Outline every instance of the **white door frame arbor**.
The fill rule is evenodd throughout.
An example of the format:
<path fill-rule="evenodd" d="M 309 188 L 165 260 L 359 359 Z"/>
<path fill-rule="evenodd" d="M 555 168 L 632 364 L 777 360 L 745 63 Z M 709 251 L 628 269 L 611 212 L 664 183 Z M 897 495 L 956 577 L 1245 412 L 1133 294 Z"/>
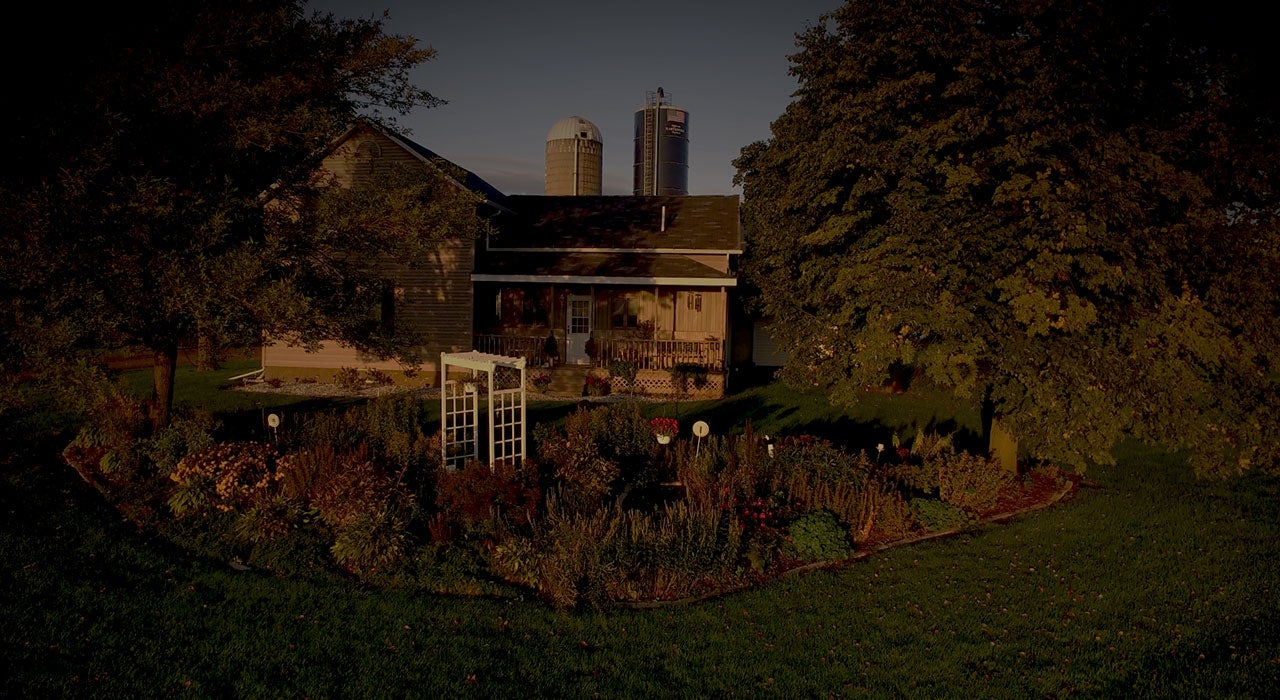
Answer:
<path fill-rule="evenodd" d="M 487 398 L 488 414 L 488 453 L 490 465 L 505 461 L 520 464 L 526 455 L 526 359 L 472 351 L 463 353 L 441 353 L 441 461 L 447 469 L 460 469 L 470 460 L 479 460 L 479 399 L 482 385 Z M 450 367 L 470 370 L 470 379 L 449 379 Z M 515 374 L 499 372 L 503 367 L 515 370 Z"/>

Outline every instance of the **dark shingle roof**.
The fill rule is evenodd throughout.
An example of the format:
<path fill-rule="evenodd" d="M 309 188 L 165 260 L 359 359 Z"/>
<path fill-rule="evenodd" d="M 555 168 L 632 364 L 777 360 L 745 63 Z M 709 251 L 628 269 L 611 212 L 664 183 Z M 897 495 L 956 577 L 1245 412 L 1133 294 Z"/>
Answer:
<path fill-rule="evenodd" d="M 682 255 L 659 254 L 580 253 L 509 253 L 484 256 L 477 260 L 476 275 L 559 277 L 671 278 L 732 280 L 734 275 L 724 273 Z"/>
<path fill-rule="evenodd" d="M 508 196 L 506 202 L 513 211 L 489 242 L 490 248 L 539 248 L 565 250 L 592 248 L 641 250 L 654 249 L 737 251 L 742 249 L 738 196 Z M 666 213 L 665 232 L 662 225 L 663 206 Z"/>
<path fill-rule="evenodd" d="M 484 197 L 490 202 L 505 205 L 508 197 L 495 187 L 472 172 L 446 159 L 427 148 L 402 135 L 383 130 L 390 136 L 397 140 L 468 189 Z"/>

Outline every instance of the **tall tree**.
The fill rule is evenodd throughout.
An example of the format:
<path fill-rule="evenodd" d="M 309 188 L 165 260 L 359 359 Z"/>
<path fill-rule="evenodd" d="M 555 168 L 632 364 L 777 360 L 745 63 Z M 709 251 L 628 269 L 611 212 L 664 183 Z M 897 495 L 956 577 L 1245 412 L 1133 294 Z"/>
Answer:
<path fill-rule="evenodd" d="M 1244 52 L 1230 52 L 1176 7 L 1160 2 L 852 0 L 801 34 L 791 67 L 801 86 L 767 141 L 746 146 L 736 163 L 748 233 L 747 275 L 760 290 L 761 308 L 787 329 L 788 377 L 826 387 L 835 401 L 850 403 L 898 366 L 909 366 L 998 412 L 1032 455 L 1080 466 L 1110 461 L 1114 443 L 1128 436 L 1192 450 L 1200 470 L 1236 470 L 1259 464 L 1276 467 L 1280 439 L 1267 426 L 1278 405 L 1274 375 L 1280 350 L 1275 112 Z"/>
<path fill-rule="evenodd" d="M 325 146 L 358 116 L 380 119 L 439 102 L 410 80 L 410 72 L 434 54 L 410 37 L 388 35 L 378 19 L 339 20 L 331 15 L 306 15 L 299 0 L 218 0 L 196 3 L 131 3 L 95 6 L 27 26 L 57 28 L 57 41 L 35 42 L 57 60 L 30 60 L 19 87 L 32 97 L 13 107 L 5 134 L 12 166 L 0 180 L 4 321 L 0 358 L 12 367 L 64 368 L 78 353 L 125 345 L 146 347 L 154 359 L 153 426 L 168 424 L 179 342 L 202 330 L 233 342 L 255 342 L 259 331 L 296 332 L 306 341 L 323 332 L 391 355 L 405 346 L 394 337 L 368 338 L 367 309 L 353 304 L 377 305 L 368 292 L 372 271 L 361 262 L 383 255 L 402 256 L 442 229 L 474 229 L 474 206 L 421 173 L 413 180 L 403 175 L 380 192 L 326 194 L 331 220 L 274 214 L 263 202 L 314 200 L 301 191 Z M 414 225 L 374 224 L 349 213 L 353 202 L 373 196 L 398 207 L 393 213 Z M 333 290 L 346 290 L 339 308 Z M 433 206 L 423 197 L 443 197 Z"/>

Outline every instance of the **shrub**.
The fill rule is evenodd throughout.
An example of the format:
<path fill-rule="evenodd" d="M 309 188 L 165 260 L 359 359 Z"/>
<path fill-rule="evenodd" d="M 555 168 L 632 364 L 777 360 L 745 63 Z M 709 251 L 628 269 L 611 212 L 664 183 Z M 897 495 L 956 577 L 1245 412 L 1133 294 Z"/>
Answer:
<path fill-rule="evenodd" d="M 964 510 L 941 501 L 927 498 L 914 498 L 909 501 L 912 513 L 916 516 L 926 529 L 931 532 L 940 532 L 952 530 L 964 527 L 970 522 L 970 518 Z"/>
<path fill-rule="evenodd" d="M 742 542 L 742 528 L 732 513 L 718 508 L 678 502 L 652 513 L 629 511 L 625 513 L 610 558 L 614 565 L 608 593 L 612 599 L 631 600 L 667 600 L 678 599 L 736 582 Z"/>
<path fill-rule="evenodd" d="M 529 382 L 538 393 L 546 393 L 552 381 L 550 373 L 546 372 L 534 371 L 529 374 Z"/>
<path fill-rule="evenodd" d="M 302 501 L 309 500 L 316 485 L 325 482 L 339 467 L 339 459 L 332 446 L 326 445 L 305 449 L 282 456 L 276 460 L 276 477 L 282 494 L 287 498 Z"/>
<path fill-rule="evenodd" d="M 326 473 L 324 479 L 316 482 L 311 489 L 311 504 L 318 509 L 321 520 L 334 529 L 341 528 L 365 513 L 384 511 L 391 505 L 407 505 L 411 499 L 400 483 L 392 480 L 369 459 L 367 450 L 361 449 L 353 453 L 338 457 L 337 467 Z"/>
<path fill-rule="evenodd" d="M 554 334 L 549 334 L 545 340 L 543 346 L 543 353 L 549 362 L 554 362 L 554 359 L 559 357 L 559 350 L 558 343 Z"/>
<path fill-rule="evenodd" d="M 507 533 L 500 541 L 488 550 L 490 567 L 493 572 L 508 581 L 535 589 L 538 583 L 538 575 L 544 555 L 530 537 Z"/>
<path fill-rule="evenodd" d="M 941 479 L 940 470 L 947 458 L 955 454 L 952 435 L 941 436 L 924 431 L 918 431 L 910 448 L 904 452 L 899 447 L 899 455 L 903 462 L 891 468 L 891 473 L 906 487 L 928 494 L 936 494 Z M 896 433 L 893 438 L 895 446 L 900 445 Z"/>
<path fill-rule="evenodd" d="M 563 433 L 549 428 L 540 428 L 535 434 L 540 456 L 554 471 L 554 475 L 567 487 L 561 495 L 569 502 L 588 508 L 595 508 L 611 493 L 625 493 L 629 489 L 646 487 L 654 483 L 658 475 L 657 445 L 654 441 L 647 421 L 636 404 L 617 404 L 593 409 L 581 409 L 566 418 Z"/>
<path fill-rule="evenodd" d="M 391 569 L 403 559 L 407 545 L 407 517 L 395 504 L 387 503 L 378 508 L 355 513 L 337 528 L 331 551 L 336 562 L 348 570 L 359 573 L 371 573 Z"/>
<path fill-rule="evenodd" d="M 979 512 L 995 506 L 1000 492 L 1013 481 L 1014 475 L 1003 468 L 998 459 L 963 453 L 956 453 L 943 457 L 939 470 L 939 496 L 945 503 L 973 512 Z"/>
<path fill-rule="evenodd" d="M 794 521 L 787 528 L 787 541 L 783 548 L 787 555 L 798 560 L 808 562 L 845 559 L 850 553 L 851 549 L 848 542 L 848 534 L 834 514 L 824 509 L 807 513 Z"/>
<path fill-rule="evenodd" d="M 596 397 L 608 395 L 611 389 L 611 383 L 607 377 L 587 376 L 584 387 L 586 395 Z"/>
<path fill-rule="evenodd" d="M 588 512 L 573 507 L 565 508 L 554 492 L 546 498 L 546 516 L 536 524 L 533 538 L 535 545 L 542 554 L 537 560 L 537 571 L 533 576 L 540 596 L 559 610 L 571 609 L 585 602 L 597 607 L 608 599 L 609 582 L 616 576 L 616 570 L 604 555 L 613 545 L 621 523 L 621 513 L 615 508 L 601 508 Z"/>
<path fill-rule="evenodd" d="M 562 498 L 567 496 L 576 504 L 587 510 L 593 510 L 604 501 L 621 472 L 616 463 L 602 456 L 585 411 L 580 410 L 566 419 L 565 428 L 563 434 L 547 426 L 540 426 L 535 432 L 539 457 L 549 465 L 555 478 L 562 483 Z"/>
<path fill-rule="evenodd" d="M 619 378 L 623 380 L 628 391 L 634 390 L 638 367 L 635 362 L 628 360 L 615 360 L 609 363 L 607 369 L 611 377 Z"/>
<path fill-rule="evenodd" d="M 338 453 L 348 452 L 367 442 L 367 432 L 353 409 L 348 411 L 318 413 L 312 414 L 305 419 L 299 432 L 298 442 L 306 448 L 326 448 Z"/>
<path fill-rule="evenodd" d="M 109 482 L 117 485 L 133 481 L 144 464 L 139 449 L 139 440 L 145 435 L 148 424 L 143 406 L 119 386 L 111 386 L 93 396 L 88 411 L 87 419 L 63 453 L 64 459 L 90 483 L 99 485 L 101 476 Z"/>
<path fill-rule="evenodd" d="M 874 516 L 876 483 L 870 478 L 844 481 L 831 481 L 817 478 L 805 472 L 793 474 L 787 488 L 793 507 L 804 512 L 830 511 L 853 530 L 859 529 Z"/>
<path fill-rule="evenodd" d="M 214 509 L 223 512 L 242 511 L 262 501 L 273 491 L 275 450 L 270 444 L 246 442 L 218 444 L 183 458 L 171 472 L 170 479 L 177 485 L 168 502 L 171 509 L 178 516 Z"/>
<path fill-rule="evenodd" d="M 706 367 L 693 363 L 677 363 L 670 368 L 669 372 L 673 386 L 680 395 L 687 394 L 690 383 L 696 388 L 700 389 L 706 386 L 708 379 L 708 371 Z"/>
<path fill-rule="evenodd" d="M 242 541 L 256 544 L 275 540 L 284 536 L 302 520 L 306 509 L 301 502 L 281 496 L 260 499 L 238 515 L 234 528 L 236 536 Z"/>
<path fill-rule="evenodd" d="M 348 391 L 359 391 L 365 385 L 358 369 L 351 367 L 340 367 L 336 373 L 334 378 L 334 382 L 338 387 Z"/>
<path fill-rule="evenodd" d="M 500 517 L 524 524 L 531 521 L 536 515 L 541 496 L 539 490 L 525 479 L 523 473 L 510 463 L 500 462 L 491 467 L 479 462 L 472 461 L 459 470 L 440 469 L 436 478 L 437 485 L 436 502 L 441 517 L 467 531 L 495 532 Z"/>
<path fill-rule="evenodd" d="M 204 411 L 179 412 L 171 422 L 169 426 L 153 436 L 142 446 L 143 452 L 155 467 L 158 474 L 164 476 L 170 474 L 180 460 L 189 454 L 199 452 L 208 448 L 215 444 L 213 434 L 218 426 L 211 413 Z"/>
<path fill-rule="evenodd" d="M 860 526 L 851 533 L 855 542 L 861 544 L 873 538 L 889 541 L 900 539 L 910 534 L 917 524 L 917 520 L 907 501 L 889 480 L 876 479 L 872 483 L 874 487 L 868 489 L 870 501 L 869 519 L 862 522 Z"/>
<path fill-rule="evenodd" d="M 412 395 L 396 395 L 371 401 L 363 405 L 340 412 L 315 414 L 303 422 L 300 443 L 311 449 L 324 448 L 340 455 L 366 447 L 375 461 L 383 462 L 392 471 L 398 474 L 423 473 L 423 469 L 439 452 L 439 444 L 432 442 L 437 438 L 425 436 L 422 403 Z"/>
<path fill-rule="evenodd" d="M 864 479 L 874 466 L 864 453 L 849 454 L 835 447 L 827 440 L 807 435 L 780 438 L 775 445 L 774 462 L 780 470 L 791 478 L 803 475 L 815 482 L 839 483 L 846 482 L 856 482 Z"/>

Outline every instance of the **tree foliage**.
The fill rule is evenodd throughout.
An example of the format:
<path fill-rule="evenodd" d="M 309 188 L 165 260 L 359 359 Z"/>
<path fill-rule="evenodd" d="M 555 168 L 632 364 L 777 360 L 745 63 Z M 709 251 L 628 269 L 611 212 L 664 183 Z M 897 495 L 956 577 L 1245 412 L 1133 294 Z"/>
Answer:
<path fill-rule="evenodd" d="M 747 146 L 736 163 L 748 233 L 747 275 L 760 292 L 759 307 L 785 329 L 789 378 L 826 387 L 836 402 L 851 402 L 897 367 L 912 366 L 962 395 L 989 402 L 1033 455 L 1076 465 L 1110 462 L 1112 445 L 1128 436 L 1191 450 L 1201 471 L 1277 465 L 1275 370 L 1280 348 L 1280 240 L 1276 226 L 1276 111 L 1249 52 L 1231 50 L 1183 7 L 1156 2 L 852 0 L 799 35 L 791 69 L 801 86 L 767 141 Z"/>
<path fill-rule="evenodd" d="M 367 320 L 376 303 L 376 269 L 362 261 L 382 258 L 408 259 L 428 238 L 475 229 L 475 202 L 428 172 L 388 174 L 353 192 L 306 192 L 310 174 L 327 145 L 359 116 L 377 120 L 439 102 L 411 82 L 411 71 L 434 55 L 410 37 L 387 35 L 380 19 L 340 20 L 330 15 L 306 15 L 299 0 L 217 0 L 198 3 L 139 3 L 89 7 L 29 26 L 58 28 L 58 56 L 44 63 L 38 53 L 19 84 L 39 96 L 14 105 L 5 139 L 12 162 L 0 183 L 4 316 L 0 357 L 8 369 L 66 369 L 74 358 L 112 347 L 141 346 L 156 357 L 152 423 L 167 423 L 176 348 L 199 328 L 232 343 L 257 343 L 259 332 L 292 333 L 305 342 L 324 337 L 343 339 L 384 356 L 402 351 L 410 339 L 371 335 Z M 317 203 L 316 210 L 282 215 L 289 207 L 263 207 L 268 201 Z"/>

